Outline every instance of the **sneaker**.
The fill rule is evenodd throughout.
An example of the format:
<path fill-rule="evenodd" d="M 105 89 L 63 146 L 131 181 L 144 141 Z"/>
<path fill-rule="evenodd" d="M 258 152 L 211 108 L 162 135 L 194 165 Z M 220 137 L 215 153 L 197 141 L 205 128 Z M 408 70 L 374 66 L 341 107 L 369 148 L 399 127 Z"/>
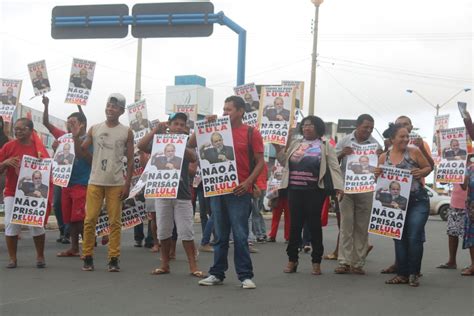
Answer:
<path fill-rule="evenodd" d="M 136 240 L 134 244 L 134 247 L 142 247 L 142 241 L 140 240 Z"/>
<path fill-rule="evenodd" d="M 87 256 L 84 258 L 84 262 L 82 270 L 85 271 L 93 271 L 94 269 L 93 259 L 92 256 Z"/>
<path fill-rule="evenodd" d="M 257 253 L 260 251 L 252 244 L 254 243 L 250 243 L 250 241 L 248 246 L 249 248 L 249 252 L 252 253 Z"/>
<path fill-rule="evenodd" d="M 276 238 L 272 237 L 270 237 L 270 239 L 269 237 L 267 241 L 270 242 L 276 242 Z"/>
<path fill-rule="evenodd" d="M 265 243 L 266 241 L 266 236 L 265 238 L 261 237 L 259 237 L 256 239 L 257 243 Z"/>
<path fill-rule="evenodd" d="M 57 244 L 58 243 L 62 243 L 62 241 L 64 237 L 64 235 L 60 235 L 58 239 L 56 239 Z"/>
<path fill-rule="evenodd" d="M 223 284 L 223 280 L 220 279 L 213 275 L 209 275 L 208 277 L 199 281 L 198 284 L 204 286 L 208 286 L 221 285 Z"/>
<path fill-rule="evenodd" d="M 244 279 L 246 280 L 242 281 L 242 288 L 245 289 L 255 289 L 256 287 L 255 283 L 250 279 Z"/>
<path fill-rule="evenodd" d="M 108 271 L 111 272 L 119 272 L 120 270 L 120 268 L 118 264 L 119 261 L 117 257 L 111 257 L 111 258 L 108 265 Z"/>
<path fill-rule="evenodd" d="M 202 245 L 199 247 L 199 251 L 206 252 L 214 252 L 214 248 L 209 244 L 204 244 L 206 245 Z"/>

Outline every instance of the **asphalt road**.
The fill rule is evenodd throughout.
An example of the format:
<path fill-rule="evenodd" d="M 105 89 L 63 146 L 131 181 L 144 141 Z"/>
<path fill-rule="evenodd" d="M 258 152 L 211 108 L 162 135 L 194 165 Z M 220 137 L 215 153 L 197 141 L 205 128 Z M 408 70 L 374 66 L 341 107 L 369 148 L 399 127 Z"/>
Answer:
<path fill-rule="evenodd" d="M 122 240 L 121 273 L 110 273 L 106 271 L 106 247 L 98 246 L 95 257 L 96 272 L 81 272 L 82 261 L 77 258 L 56 258 L 55 254 L 66 247 L 55 242 L 57 231 L 47 232 L 47 268 L 42 270 L 34 268 L 35 257 L 32 240 L 25 234 L 19 244 L 18 268 L 13 270 L 3 268 L 8 262 L 4 241 L 0 242 L 0 315 L 216 315 L 427 315 L 474 315 L 474 277 L 460 277 L 460 270 L 439 270 L 434 267 L 447 260 L 447 248 L 446 223 L 434 218 L 429 220 L 427 227 L 427 239 L 422 271 L 424 275 L 419 288 L 412 288 L 406 285 L 384 285 L 387 276 L 378 272 L 394 260 L 393 240 L 371 235 L 370 240 L 374 247 L 368 258 L 366 269 L 369 275 L 336 275 L 332 272 L 336 266 L 335 261 L 322 261 L 322 276 L 311 276 L 310 255 L 301 255 L 298 274 L 283 274 L 282 270 L 286 264 L 285 245 L 279 231 L 278 242 L 258 245 L 260 253 L 252 254 L 257 290 L 241 290 L 232 263 L 223 286 L 199 287 L 196 278 L 190 276 L 182 247 L 178 245 L 177 258 L 172 264 L 170 275 L 150 276 L 150 271 L 159 264 L 159 257 L 146 249 L 133 247 L 133 230 L 124 232 Z M 337 229 L 334 218 L 330 218 L 329 226 L 324 230 L 326 252 L 332 251 L 336 243 Z M 201 253 L 199 260 L 200 267 L 207 271 L 212 261 L 212 253 Z M 469 265 L 468 251 L 460 250 L 458 257 L 458 267 Z M 200 225 L 196 223 L 197 238 L 200 238 Z"/>

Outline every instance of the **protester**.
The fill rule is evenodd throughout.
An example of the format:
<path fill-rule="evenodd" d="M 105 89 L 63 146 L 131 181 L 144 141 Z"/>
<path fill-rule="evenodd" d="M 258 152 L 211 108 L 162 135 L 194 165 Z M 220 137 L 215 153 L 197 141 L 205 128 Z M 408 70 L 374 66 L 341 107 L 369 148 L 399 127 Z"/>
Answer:
<path fill-rule="evenodd" d="M 92 147 L 83 152 L 80 147 L 86 138 L 87 120 L 79 105 L 78 107 L 79 111 L 70 114 L 67 120 L 67 131 L 72 134 L 76 156 L 74 159 L 69 151 L 71 145 L 67 143 L 64 146 L 64 152 L 58 156 L 61 157 L 59 164 L 67 159 L 67 164 L 73 163 L 73 166 L 70 179 L 67 187 L 61 189 L 61 204 L 62 217 L 64 224 L 69 226 L 69 233 L 71 240 L 71 246 L 69 250 L 58 252 L 57 257 L 75 257 L 80 256 L 79 243 L 79 236 L 83 234 L 83 226 L 85 215 L 85 210 L 87 186 L 91 170 L 92 154 L 91 156 Z M 56 139 L 66 134 L 66 131 L 62 131 L 49 122 L 49 99 L 43 95 L 44 112 L 43 113 L 43 124 Z M 68 146 L 68 150 L 66 152 L 66 146 Z"/>
<path fill-rule="evenodd" d="M 408 284 L 414 287 L 419 286 L 419 275 L 423 253 L 423 244 L 425 240 L 424 231 L 424 227 L 427 221 L 429 214 L 429 198 L 421 180 L 431 172 L 432 168 L 427 160 L 418 148 L 408 146 L 409 140 L 409 134 L 408 129 L 399 124 L 391 124 L 387 132 L 393 147 L 387 152 L 382 154 L 379 158 L 379 165 L 393 166 L 402 169 L 410 170 L 413 177 L 410 193 L 409 201 L 406 213 L 403 235 L 401 240 L 395 240 L 395 246 L 396 260 L 398 265 L 397 274 L 398 275 L 385 282 L 388 284 Z M 382 169 L 376 168 L 376 176 L 380 175 Z"/>
<path fill-rule="evenodd" d="M 271 229 L 268 238 L 268 242 L 276 242 L 276 239 L 278 228 L 282 213 L 284 213 L 284 240 L 287 241 L 289 240 L 290 226 L 290 213 L 288 203 L 288 189 L 278 189 L 278 196 L 274 198 L 269 201 L 272 210 L 272 214 Z"/>
<path fill-rule="evenodd" d="M 474 160 L 474 156 L 470 155 L 469 165 L 465 183 L 463 184 L 468 187 L 468 197 L 466 201 L 466 212 L 464 230 L 463 245 L 463 249 L 469 249 L 471 261 L 471 265 L 462 270 L 461 274 L 464 276 L 474 276 Z"/>
<path fill-rule="evenodd" d="M 6 172 L 6 179 L 4 192 L 5 214 L 5 237 L 7 245 L 9 257 L 9 262 L 6 268 L 17 268 L 17 250 L 18 236 L 21 230 L 22 225 L 14 224 L 11 223 L 16 187 L 18 179 L 20 164 L 24 155 L 41 158 L 50 158 L 34 129 L 33 121 L 26 118 L 20 118 L 15 122 L 14 131 L 16 139 L 8 142 L 0 149 L 0 173 Z M 44 227 L 37 227 L 29 226 L 34 242 L 36 250 L 36 268 L 43 268 L 46 266 L 44 254 L 45 236 L 45 232 Z M 50 208 L 51 193 L 48 198 L 48 208 Z M 49 211 L 48 209 L 45 221 L 46 222 Z"/>
<path fill-rule="evenodd" d="M 92 144 L 93 148 L 92 165 L 87 191 L 86 217 L 84 223 L 84 233 L 83 250 L 84 262 L 83 271 L 94 271 L 93 256 L 96 223 L 101 210 L 102 203 L 105 198 L 110 227 L 108 257 L 109 261 L 108 272 L 120 272 L 119 262 L 120 250 L 122 201 L 128 197 L 133 169 L 133 161 L 134 151 L 132 130 L 120 123 L 118 118 L 125 112 L 125 98 L 120 93 L 113 93 L 108 97 L 105 112 L 107 120 L 91 127 L 88 132 L 86 138 L 81 147 L 82 152 L 87 151 Z M 124 155 L 127 161 L 126 180 L 123 173 Z"/>
<path fill-rule="evenodd" d="M 9 143 L 10 139 L 6 134 L 5 131 L 5 127 L 4 123 L 3 118 L 4 117 L 0 116 L 0 150 L 8 141 Z M 0 173 L 0 188 L 5 188 L 5 175 L 4 173 Z M 4 202 L 3 189 L 1 189 L 0 192 L 0 204 L 4 204 Z"/>
<path fill-rule="evenodd" d="M 251 210 L 251 197 L 253 186 L 264 165 L 263 150 L 263 140 L 258 130 L 242 123 L 242 119 L 245 112 L 245 101 L 240 97 L 232 96 L 225 99 L 224 114 L 230 117 L 239 184 L 234 190 L 232 194 L 210 197 L 210 204 L 213 215 L 215 231 L 217 241 L 214 245 L 214 263 L 209 272 L 209 277 L 200 281 L 199 284 L 209 286 L 222 284 L 225 277 L 225 272 L 228 268 L 228 259 L 229 237 L 231 229 L 233 233 L 234 247 L 234 262 L 238 278 L 241 282 L 244 289 L 253 289 L 257 287 L 252 280 L 254 276 L 247 240 L 249 234 L 248 227 L 248 220 Z M 188 145 L 194 148 L 197 146 L 195 133 L 193 134 Z M 250 161 L 249 145 L 252 149 L 254 161 Z M 208 120 L 216 120 L 216 115 L 207 117 Z M 254 165 L 253 171 L 250 165 Z"/>
<path fill-rule="evenodd" d="M 467 249 L 469 248 L 471 260 L 471 265 L 462 271 L 462 276 L 474 276 L 474 164 L 473 157 L 474 156 L 470 155 L 469 160 L 470 165 L 468 169 L 467 180 L 466 178 L 468 189 L 468 197 L 466 203 L 467 210 L 466 211 L 464 234 L 463 243 L 463 249 Z M 472 122 L 470 114 L 466 110 L 465 114 L 464 123 L 467 131 L 471 139 L 474 139 L 474 125 Z"/>
<path fill-rule="evenodd" d="M 408 147 L 415 147 L 419 149 L 432 168 L 434 168 L 434 160 L 432 159 L 431 152 L 429 145 L 424 141 L 423 141 L 421 137 L 416 137 Z M 413 130 L 413 126 L 410 118 L 406 116 L 399 116 L 394 123 L 402 126 L 407 129 L 410 134 Z M 397 262 L 388 267 L 381 270 L 381 274 L 392 274 L 397 272 Z M 384 143 L 385 147 L 384 150 L 385 152 L 389 150 L 391 145 L 392 145 L 389 137 L 384 134 L 385 139 Z M 425 179 L 421 177 L 420 182 L 424 185 L 425 183 Z M 419 270 L 417 275 L 421 276 L 421 272 Z"/>
<path fill-rule="evenodd" d="M 373 192 L 346 194 L 340 205 L 341 217 L 341 222 L 338 255 L 339 266 L 335 269 L 335 273 L 340 274 L 352 273 L 362 275 L 366 273 L 363 268 L 365 264 L 365 259 L 369 249 L 368 238 L 368 233 L 367 229 L 369 224 L 373 196 Z M 372 144 L 376 144 L 378 154 L 382 152 L 381 146 L 371 134 L 374 128 L 374 119 L 368 114 L 362 114 L 357 118 L 355 130 L 341 139 L 337 144 L 336 149 L 338 159 L 341 163 L 341 169 L 343 176 L 345 176 L 347 163 L 347 156 L 353 154 L 352 143 L 361 145 Z M 366 162 L 362 161 L 358 167 L 355 173 L 365 173 L 361 170 L 372 171 L 368 163 L 368 157 L 362 155 L 360 158 L 367 157 Z"/>
<path fill-rule="evenodd" d="M 283 272 L 288 273 L 297 272 L 298 262 L 298 248 L 301 243 L 301 235 L 303 227 L 307 222 L 311 235 L 312 255 L 312 275 L 321 275 L 321 260 L 324 250 L 322 237 L 321 214 L 323 203 L 327 195 L 324 189 L 324 176 L 330 176 L 339 200 L 343 195 L 343 182 L 342 177 L 334 149 L 321 139 L 325 132 L 325 123 L 318 116 L 308 116 L 302 120 L 299 131 L 303 138 L 291 141 L 285 149 L 280 146 L 275 146 L 277 150 L 277 159 L 284 167 L 280 189 L 288 188 L 288 196 L 290 211 L 290 221 L 291 225 L 289 242 L 286 250 L 288 255 L 289 261 Z"/>
<path fill-rule="evenodd" d="M 158 229 L 158 236 L 161 246 L 161 266 L 152 271 L 152 275 L 160 275 L 170 273 L 170 251 L 172 247 L 172 235 L 175 224 L 178 235 L 182 242 L 188 261 L 191 275 L 200 278 L 204 277 L 203 272 L 198 269 L 195 255 L 196 251 L 194 241 L 194 230 L 193 226 L 194 220 L 188 172 L 189 164 L 195 162 L 197 158 L 195 151 L 190 148 L 186 148 L 184 153 L 178 190 L 177 199 L 155 199 L 155 206 Z M 187 116 L 183 113 L 175 113 L 169 116 L 168 122 L 161 122 L 149 133 L 144 136 L 138 144 L 138 148 L 146 153 L 151 153 L 154 134 L 164 134 L 168 128 L 170 134 L 184 134 L 186 130 L 186 126 Z"/>
<path fill-rule="evenodd" d="M 261 213 L 261 200 L 264 198 L 266 189 L 267 181 L 267 167 L 265 163 L 263 170 L 258 177 L 253 189 L 252 202 L 251 223 L 252 231 L 258 243 L 263 243 L 267 241 L 265 222 Z"/>
<path fill-rule="evenodd" d="M 462 184 L 454 184 L 451 196 L 450 207 L 448 215 L 447 224 L 448 246 L 449 254 L 449 258 L 447 262 L 437 266 L 437 268 L 444 269 L 457 269 L 456 255 L 459 242 L 459 238 L 463 238 L 464 232 L 464 226 L 466 218 L 466 208 L 467 192 L 466 187 Z"/>

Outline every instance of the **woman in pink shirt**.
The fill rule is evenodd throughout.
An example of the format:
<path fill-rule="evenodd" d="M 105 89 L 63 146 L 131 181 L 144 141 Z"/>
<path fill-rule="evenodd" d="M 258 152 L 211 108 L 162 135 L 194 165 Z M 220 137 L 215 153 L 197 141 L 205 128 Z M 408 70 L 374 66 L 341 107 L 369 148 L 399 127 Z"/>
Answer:
<path fill-rule="evenodd" d="M 454 184 L 453 191 L 451 197 L 450 210 L 448 216 L 447 224 L 447 228 L 449 251 L 449 258 L 447 262 L 438 266 L 437 268 L 444 269 L 457 269 L 456 257 L 459 240 L 460 236 L 462 238 L 464 234 L 464 225 L 466 213 L 465 205 L 467 197 L 467 191 L 465 186 L 461 184 Z"/>

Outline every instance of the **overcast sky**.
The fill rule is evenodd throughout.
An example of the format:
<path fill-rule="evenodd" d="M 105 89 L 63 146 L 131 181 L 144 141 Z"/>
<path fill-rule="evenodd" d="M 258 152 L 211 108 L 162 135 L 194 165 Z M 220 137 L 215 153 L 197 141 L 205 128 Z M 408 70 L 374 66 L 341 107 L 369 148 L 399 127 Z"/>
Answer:
<path fill-rule="evenodd" d="M 316 101 L 316 113 L 326 121 L 355 118 L 362 113 L 372 114 L 381 133 L 388 123 L 400 115 L 409 115 L 424 137 L 428 137 L 432 132 L 435 110 L 415 95 L 406 93 L 406 89 L 414 89 L 435 104 L 444 102 L 462 88 L 472 88 L 473 69 L 472 56 L 473 25 L 471 0 L 401 0 L 397 1 L 379 0 L 326 0 L 320 7 Z M 54 6 L 88 4 L 84 1 L 14 0 L 1 0 L 0 41 L 1 66 L 0 78 L 24 79 L 20 102 L 37 109 L 42 109 L 41 98 L 30 99 L 34 94 L 27 70 L 27 63 L 46 59 L 52 90 L 48 95 L 51 100 L 51 113 L 64 119 L 76 106 L 64 103 L 72 59 L 76 57 L 97 62 L 92 93 L 85 111 L 90 123 L 97 123 L 105 118 L 104 109 L 107 96 L 113 92 L 121 92 L 131 103 L 134 95 L 137 40 L 130 35 L 123 39 L 97 40 L 55 40 L 51 38 L 51 12 Z M 242 0 L 236 1 L 214 0 L 215 12 L 221 11 L 247 30 L 247 50 L 246 81 L 258 84 L 278 84 L 282 80 L 305 80 L 305 106 L 307 110 L 309 94 L 312 43 L 311 22 L 314 17 L 314 7 L 310 0 Z M 196 74 L 206 78 L 208 87 L 214 90 L 214 113 L 221 113 L 224 98 L 231 94 L 236 81 L 237 55 L 237 35 L 224 26 L 215 25 L 213 35 L 205 38 L 144 39 L 142 90 L 147 101 L 150 118 L 164 118 L 165 86 L 174 84 L 174 75 Z M 461 126 L 462 122 L 455 101 L 467 101 L 472 114 L 472 91 L 460 95 L 441 109 L 440 114 L 451 114 L 451 127 Z M 126 3 L 131 10 L 134 4 L 154 1 L 112 1 L 102 0 L 90 4 Z"/>

